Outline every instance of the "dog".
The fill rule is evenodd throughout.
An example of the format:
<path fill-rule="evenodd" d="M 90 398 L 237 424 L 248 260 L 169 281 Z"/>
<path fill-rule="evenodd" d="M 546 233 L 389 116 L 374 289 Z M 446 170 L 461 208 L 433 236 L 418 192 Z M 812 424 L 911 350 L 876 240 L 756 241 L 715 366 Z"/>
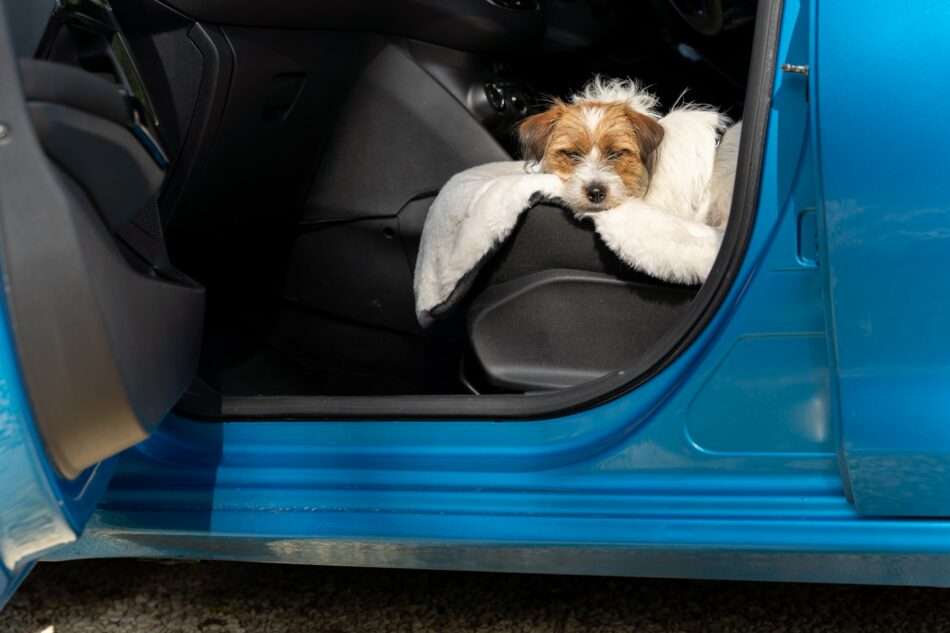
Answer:
<path fill-rule="evenodd" d="M 657 149 L 664 136 L 664 130 L 653 116 L 636 110 L 624 101 L 590 101 L 577 99 L 567 102 L 555 99 L 550 108 L 523 121 L 519 127 L 523 157 L 538 162 L 543 172 L 558 175 L 565 184 L 565 201 L 572 209 L 583 213 L 600 211 L 611 208 L 630 197 L 642 198 L 647 192 Z"/>
<path fill-rule="evenodd" d="M 607 79 L 597 76 L 584 89 L 567 100 L 554 99 L 548 109 L 525 119 L 518 128 L 523 158 L 542 172 L 557 175 L 564 184 L 563 200 L 579 218 L 615 208 L 632 199 L 637 199 L 684 219 L 701 222 L 718 229 L 725 227 L 731 200 L 741 125 L 729 127 L 730 120 L 712 107 L 678 102 L 668 114 L 660 116 L 658 99 L 635 80 Z"/>

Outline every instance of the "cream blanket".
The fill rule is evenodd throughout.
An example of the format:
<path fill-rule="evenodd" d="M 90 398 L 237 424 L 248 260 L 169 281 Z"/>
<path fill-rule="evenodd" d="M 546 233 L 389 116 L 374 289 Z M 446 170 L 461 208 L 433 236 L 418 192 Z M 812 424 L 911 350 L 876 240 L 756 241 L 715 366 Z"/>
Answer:
<path fill-rule="evenodd" d="M 687 107 L 674 110 L 659 120 L 665 133 L 659 149 L 648 192 L 643 199 L 631 199 L 607 211 L 577 216 L 593 222 L 597 234 L 620 259 L 639 271 L 670 283 L 695 284 L 704 282 L 717 256 L 732 199 L 741 123 L 729 128 L 719 137 L 728 120 L 717 112 Z M 516 227 L 520 215 L 542 200 L 558 202 L 563 184 L 557 176 L 536 172 L 536 168 L 520 160 L 482 165 L 457 174 L 447 182 L 430 208 L 423 230 L 415 272 L 414 285 L 417 317 L 424 326 L 448 311 L 464 295 L 479 269 Z"/>

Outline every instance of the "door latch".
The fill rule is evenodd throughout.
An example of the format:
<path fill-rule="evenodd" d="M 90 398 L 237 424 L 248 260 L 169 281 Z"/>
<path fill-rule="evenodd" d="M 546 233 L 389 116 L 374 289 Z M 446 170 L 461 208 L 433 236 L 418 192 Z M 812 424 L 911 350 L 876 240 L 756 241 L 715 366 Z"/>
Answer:
<path fill-rule="evenodd" d="M 808 79 L 810 70 L 808 65 L 798 65 L 785 63 L 780 66 L 780 69 L 784 72 L 802 75 L 806 80 L 805 87 L 805 97 L 806 103 L 809 99 L 809 84 Z"/>
<path fill-rule="evenodd" d="M 803 76 L 808 77 L 809 73 L 809 65 L 797 65 L 785 63 L 781 65 L 781 71 L 786 72 L 800 74 L 805 75 Z"/>

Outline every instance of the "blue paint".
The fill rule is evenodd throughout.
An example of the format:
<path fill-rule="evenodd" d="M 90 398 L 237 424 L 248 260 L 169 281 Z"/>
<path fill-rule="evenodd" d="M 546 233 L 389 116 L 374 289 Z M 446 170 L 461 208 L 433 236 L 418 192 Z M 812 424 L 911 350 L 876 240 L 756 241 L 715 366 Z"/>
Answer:
<path fill-rule="evenodd" d="M 912 276 L 914 271 L 939 269 L 947 218 L 929 161 L 902 153 L 899 167 L 881 156 L 901 135 L 867 134 L 875 109 L 851 107 L 859 98 L 896 110 L 898 106 L 870 73 L 928 56 L 947 44 L 903 48 L 894 57 L 868 33 L 902 29 L 941 30 L 950 9 L 927 4 L 931 24 L 923 25 L 916 9 L 882 20 L 883 2 L 873 1 L 864 15 L 825 3 L 819 16 L 808 1 L 787 1 L 777 63 L 810 64 L 811 76 L 776 74 L 757 218 L 746 258 L 723 306 L 695 342 L 666 369 L 636 390 L 590 411 L 539 421 L 261 422 L 202 423 L 170 415 L 151 439 L 122 453 L 111 482 L 78 542 L 45 554 L 47 558 L 146 556 L 404 567 L 950 585 L 950 520 L 878 519 L 864 514 L 946 514 L 946 453 L 950 440 L 944 423 L 947 344 L 940 327 L 947 275 Z M 112 464 L 72 489 L 43 468 L 4 323 L 0 323 L 0 373 L 9 394 L 0 401 L 0 450 L 19 455 L 16 468 L 0 460 L 0 489 L 27 480 L 39 511 L 76 533 Z M 917 121 L 903 121 L 915 142 L 943 99 L 931 98 Z M 942 159 L 949 129 L 931 130 L 932 160 Z M 10 586 L 23 576 L 36 550 L 6 574 Z M 17 518 L 0 506 L 0 530 Z M 917 188 L 910 192 L 893 188 L 896 177 Z M 927 82 L 915 90 L 950 90 Z M 914 321 L 902 314 L 914 304 Z"/>
<path fill-rule="evenodd" d="M 758 336 L 739 340 L 689 406 L 687 417 L 687 431 L 692 441 L 700 449 L 711 452 L 743 454 L 770 453 L 828 454 L 834 451 L 834 439 L 831 433 L 826 341 L 824 335 Z M 762 368 L 756 375 L 749 375 L 748 368 L 755 366 Z M 774 359 L 783 359 L 780 366 Z"/>
<path fill-rule="evenodd" d="M 947 68 L 950 46 L 945 34 L 950 22 L 950 4 L 934 1 L 916 2 L 911 10 L 894 10 L 894 5 L 875 0 L 854 11 L 840 3 L 828 2 L 818 4 L 814 89 L 821 190 L 820 206 L 825 228 L 826 292 L 830 299 L 829 316 L 833 323 L 833 365 L 837 379 L 842 449 L 857 511 L 867 515 L 950 516 L 950 425 L 946 424 L 950 401 L 950 341 L 947 324 L 950 295 L 950 205 L 946 179 L 950 170 L 950 126 L 946 125 L 945 103 L 950 95 Z M 896 122 L 899 133 L 886 131 Z"/>

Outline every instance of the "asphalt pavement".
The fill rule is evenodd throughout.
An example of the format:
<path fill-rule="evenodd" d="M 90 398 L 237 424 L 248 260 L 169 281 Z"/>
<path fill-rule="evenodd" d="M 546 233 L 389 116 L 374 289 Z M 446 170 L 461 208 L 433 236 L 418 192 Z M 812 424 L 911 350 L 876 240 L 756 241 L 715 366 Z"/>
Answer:
<path fill-rule="evenodd" d="M 169 565 L 150 561 L 85 561 L 39 564 L 0 616 L 1 633 L 168 632 L 292 633 L 458 632 L 557 632 L 604 631 L 623 633 L 761 632 L 766 633 L 950 631 L 950 590 L 933 589 L 597 578 L 562 576 L 512 575 L 313 567 L 211 562 Z"/>

